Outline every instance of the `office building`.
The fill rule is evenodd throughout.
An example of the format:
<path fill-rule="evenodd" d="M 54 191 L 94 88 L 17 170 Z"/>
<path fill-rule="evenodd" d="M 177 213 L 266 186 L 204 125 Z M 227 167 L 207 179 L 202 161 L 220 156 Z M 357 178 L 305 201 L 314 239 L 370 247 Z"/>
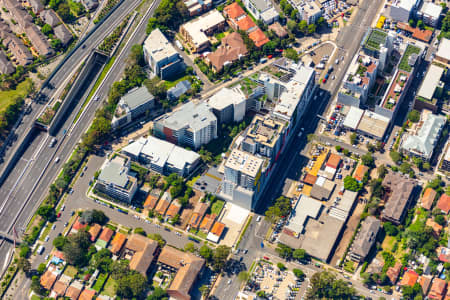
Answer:
<path fill-rule="evenodd" d="M 317 3 L 313 0 L 288 0 L 288 1 L 298 12 L 298 14 L 301 20 L 305 20 L 308 24 L 314 24 L 322 15 L 322 10 L 319 4 Z"/>
<path fill-rule="evenodd" d="M 438 50 L 434 59 L 445 64 L 450 64 L 450 40 L 446 38 L 442 38 L 440 42 L 440 44 Z"/>
<path fill-rule="evenodd" d="M 153 30 L 147 38 L 144 43 L 143 50 L 145 59 L 155 74 L 162 79 L 166 79 L 174 76 L 180 74 L 184 70 L 185 66 L 183 61 L 179 54 L 169 41 L 166 38 L 158 28 Z"/>
<path fill-rule="evenodd" d="M 180 176 L 189 176 L 196 168 L 200 162 L 200 157 L 196 152 L 190 151 L 163 140 L 150 136 L 149 137 L 140 139 L 129 144 L 122 149 L 122 153 L 130 157 L 134 161 L 138 162 L 143 165 L 154 171 L 164 175 L 169 175 L 172 173 L 176 173 Z"/>
<path fill-rule="evenodd" d="M 247 100 L 246 97 L 240 89 L 236 87 L 232 88 L 223 88 L 213 95 L 207 100 L 208 106 L 211 107 L 212 111 L 216 117 L 219 124 L 238 122 L 242 121 L 244 119 L 246 111 L 246 104 Z"/>
<path fill-rule="evenodd" d="M 193 149 L 198 149 L 202 146 L 217 138 L 217 119 L 211 111 L 209 106 L 205 102 L 199 103 L 189 102 L 183 105 L 177 110 L 170 113 L 166 114 L 155 120 L 153 129 L 156 136 L 175 144 L 191 147 Z"/>
<path fill-rule="evenodd" d="M 419 0 L 395 0 L 387 7 L 387 11 L 389 18 L 395 21 L 400 22 L 408 23 L 408 21 L 410 17 L 414 16 L 418 9 L 420 4 L 423 1 Z"/>
<path fill-rule="evenodd" d="M 443 8 L 438 4 L 437 4 L 430 2 L 423 2 L 422 6 L 419 12 L 418 13 L 418 17 L 423 19 L 423 22 L 427 25 L 434 27 L 436 27 L 438 24 Z"/>
<path fill-rule="evenodd" d="M 183 2 L 188 10 L 191 17 L 194 16 L 199 15 L 202 13 L 207 11 L 212 8 L 212 0 L 184 0 Z"/>
<path fill-rule="evenodd" d="M 154 108 L 155 104 L 155 100 L 153 95 L 149 93 L 146 86 L 142 86 L 133 89 L 123 96 L 119 101 L 114 114 L 112 121 L 112 128 L 115 130 L 129 124 L 134 121 L 139 117 L 144 115 Z"/>
<path fill-rule="evenodd" d="M 102 166 L 94 187 L 95 190 L 104 194 L 114 199 L 125 202 L 130 203 L 138 188 L 137 179 L 130 172 L 130 158 L 117 155 L 115 157 L 106 160 Z"/>
<path fill-rule="evenodd" d="M 447 120 L 446 116 L 442 116 L 433 114 L 429 111 L 424 111 L 422 114 L 421 120 L 414 131 L 407 134 L 400 147 L 401 151 L 407 155 L 417 157 L 427 161 L 431 159 L 436 145 L 440 137 Z"/>
<path fill-rule="evenodd" d="M 437 103 L 438 99 L 442 97 L 444 90 L 444 84 L 441 80 L 442 76 L 444 73 L 445 69 L 440 66 L 435 65 L 431 64 L 427 72 L 417 93 L 414 104 L 414 108 L 418 110 L 426 109 L 430 110 L 434 113 L 436 113 L 438 109 Z"/>
<path fill-rule="evenodd" d="M 200 52 L 204 50 L 210 46 L 210 41 L 208 36 L 212 35 L 216 32 L 223 30 L 225 25 L 225 20 L 221 13 L 215 9 L 195 19 L 184 24 L 180 28 L 180 33 L 190 46 L 192 51 L 196 53 Z"/>

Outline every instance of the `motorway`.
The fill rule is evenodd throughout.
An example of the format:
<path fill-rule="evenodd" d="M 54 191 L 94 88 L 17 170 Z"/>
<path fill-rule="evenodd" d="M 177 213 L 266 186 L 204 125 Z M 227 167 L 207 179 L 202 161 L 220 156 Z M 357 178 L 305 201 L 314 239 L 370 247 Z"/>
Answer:
<path fill-rule="evenodd" d="M 351 60 L 358 50 L 363 37 L 376 15 L 383 1 L 376 1 L 366 0 L 361 3 L 358 11 L 352 23 L 342 29 L 337 39 L 338 50 L 335 55 L 338 57 L 344 56 L 344 63 L 341 62 L 334 72 L 336 80 L 329 80 L 326 84 L 319 86 L 325 94 L 317 98 L 320 103 L 312 103 L 304 115 L 303 120 L 305 131 L 301 138 L 295 137 L 289 148 L 285 149 L 278 167 L 278 176 L 273 176 L 270 187 L 262 197 L 259 202 L 258 213 L 262 213 L 273 200 L 280 195 L 286 178 L 296 179 L 297 173 L 306 163 L 308 159 L 303 151 L 307 143 L 306 137 L 308 133 L 312 133 L 316 131 L 319 119 L 316 114 L 322 114 L 327 110 L 341 83 Z M 247 231 L 248 237 L 243 239 L 239 247 L 242 249 L 248 249 L 248 253 L 243 261 L 248 269 L 255 259 L 264 255 L 265 250 L 260 248 L 260 244 L 261 234 L 257 234 L 257 230 L 258 226 L 254 217 L 251 226 Z M 218 283 L 214 295 L 220 299 L 233 299 L 238 293 L 240 285 L 235 275 L 230 276 L 232 282 L 229 286 L 226 280 L 222 280 Z"/>
<path fill-rule="evenodd" d="M 142 43 L 145 38 L 145 34 L 147 22 L 160 1 L 156 0 L 141 21 L 120 54 L 99 88 L 97 93 L 100 97 L 99 101 L 90 101 L 77 123 L 73 124 L 75 117 L 88 94 L 90 89 L 86 89 L 85 93 L 80 99 L 78 105 L 64 121 L 57 134 L 58 144 L 53 148 L 49 148 L 50 136 L 43 132 L 37 134 L 28 147 L 17 164 L 0 189 L 0 227 L 1 231 L 11 232 L 14 224 L 19 234 L 47 193 L 48 187 L 54 179 L 70 155 L 83 134 L 91 123 L 97 109 L 105 98 L 113 82 L 120 80 L 125 66 L 125 62 L 132 45 Z M 141 0 L 128 0 L 118 9 L 118 13 L 111 16 L 116 22 L 104 23 L 113 26 L 104 30 L 114 30 L 115 24 L 119 24 L 123 18 L 136 8 Z M 0 269 L 3 269 L 13 246 L 8 242 L 0 241 Z M 89 46 L 91 50 L 102 41 L 103 37 L 97 37 L 97 39 L 91 40 Z M 60 163 L 55 163 L 55 157 L 60 157 Z M 62 78 L 58 76 L 54 79 L 55 83 Z M 77 62 L 69 59 L 68 64 Z M 69 70 L 69 67 L 65 67 L 60 70 Z M 61 76 L 68 75 L 62 72 Z M 90 38 L 97 36 L 93 34 Z M 67 130 L 66 135 L 62 133 Z M 88 51 L 88 46 L 84 49 Z"/>

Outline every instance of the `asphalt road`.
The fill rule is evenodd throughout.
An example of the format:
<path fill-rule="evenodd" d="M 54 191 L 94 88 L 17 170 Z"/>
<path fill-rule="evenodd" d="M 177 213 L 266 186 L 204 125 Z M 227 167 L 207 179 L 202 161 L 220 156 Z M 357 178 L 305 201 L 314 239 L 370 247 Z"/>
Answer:
<path fill-rule="evenodd" d="M 83 42 L 67 60 L 62 67 L 58 70 L 49 83 L 52 88 L 44 88 L 41 93 L 50 100 L 58 89 L 64 87 L 63 84 L 77 68 L 78 65 L 102 42 L 104 38 L 110 34 L 131 11 L 137 7 L 141 0 L 127 0 L 122 3 L 120 7 L 115 10 L 110 17 L 109 17 Z M 0 169 L 2 173 L 6 163 L 16 150 L 20 140 L 32 127 L 39 115 L 46 106 L 46 101 L 40 102 L 33 101 L 31 105 L 31 112 L 24 115 L 22 120 L 16 130 L 14 131 L 17 138 L 16 140 L 5 153 L 2 163 L 0 163 Z"/>
<path fill-rule="evenodd" d="M 147 22 L 160 1 L 156 0 L 131 37 L 105 79 L 103 84 L 98 88 L 99 101 L 91 101 L 88 105 L 76 124 L 71 128 L 75 117 L 91 89 L 87 89 L 85 93 L 81 98 L 78 105 L 65 120 L 57 135 L 58 143 L 54 148 L 49 148 L 50 137 L 45 133 L 39 133 L 30 145 L 23 156 L 0 189 L 0 196 L 2 200 L 0 208 L 0 231 L 10 231 L 12 224 L 17 217 L 15 225 L 17 232 L 21 234 L 21 229 L 26 225 L 28 220 L 47 193 L 48 187 L 54 179 L 70 155 L 83 134 L 91 123 L 97 109 L 105 98 L 112 83 L 120 79 L 122 75 L 125 61 L 132 45 L 142 43 L 145 38 L 145 33 Z M 0 265 L 2 269 L 7 258 L 12 248 L 11 244 L 1 241 L 0 248 Z M 134 9 L 140 0 L 126 2 L 122 18 L 118 14 L 110 17 L 115 18 L 121 18 L 115 22 L 120 23 L 121 19 Z M 60 158 L 59 163 L 55 163 L 56 156 Z M 65 128 L 67 133 L 63 135 Z"/>
<path fill-rule="evenodd" d="M 338 36 L 337 41 L 338 49 L 335 57 L 341 58 L 344 55 L 344 61 L 339 64 L 331 74 L 336 76 L 336 80 L 329 80 L 326 84 L 322 84 L 318 92 L 317 103 L 312 103 L 304 115 L 301 127 L 305 127 L 305 132 L 300 138 L 295 137 L 289 148 L 287 148 L 283 154 L 278 167 L 278 176 L 273 176 L 270 187 L 261 198 L 256 212 L 262 213 L 273 200 L 280 195 L 286 178 L 296 179 L 298 172 L 308 159 L 302 152 L 307 144 L 307 134 L 315 132 L 319 121 L 318 114 L 320 115 L 327 111 L 331 103 L 330 99 L 334 98 L 346 72 L 352 57 L 356 54 L 365 33 L 377 13 L 382 1 L 375 1 L 367 0 L 362 2 L 358 11 L 351 25 L 344 28 Z M 244 261 L 246 268 L 250 268 L 252 261 L 263 255 L 265 250 L 261 248 L 258 239 L 257 229 L 254 227 L 248 229 L 247 233 L 249 237 L 242 240 L 241 249 L 248 248 L 248 253 Z M 220 299 L 230 299 L 235 297 L 239 290 L 239 283 L 236 276 L 231 276 L 232 283 L 228 285 L 228 280 L 221 280 L 216 288 L 215 295 Z"/>

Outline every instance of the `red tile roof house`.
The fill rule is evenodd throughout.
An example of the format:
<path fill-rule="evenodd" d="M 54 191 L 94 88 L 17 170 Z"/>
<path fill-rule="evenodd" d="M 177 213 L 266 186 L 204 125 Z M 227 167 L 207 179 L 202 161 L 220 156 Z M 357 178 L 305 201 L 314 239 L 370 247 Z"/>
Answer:
<path fill-rule="evenodd" d="M 437 205 L 437 209 L 438 208 L 444 212 L 444 213 L 448 214 L 450 210 L 450 196 L 444 193 L 445 194 L 442 194 L 438 201 Z"/>
<path fill-rule="evenodd" d="M 409 271 L 406 271 L 400 283 L 401 286 L 405 286 L 407 285 L 413 287 L 414 285 L 417 281 L 419 276 L 416 272 L 412 270 L 407 270 Z"/>
<path fill-rule="evenodd" d="M 421 206 L 426 209 L 429 210 L 430 210 L 432 206 L 437 193 L 431 188 L 427 188 L 424 193 L 421 200 Z"/>
<path fill-rule="evenodd" d="M 86 224 L 79 222 L 80 217 L 77 217 L 77 218 L 73 225 L 72 224 L 71 233 L 77 233 L 78 231 L 87 227 L 87 224 Z"/>
<path fill-rule="evenodd" d="M 446 288 L 447 286 L 446 281 L 439 278 L 435 278 L 433 281 L 430 291 L 428 294 L 428 299 L 442 300 L 444 296 L 446 293 Z"/>

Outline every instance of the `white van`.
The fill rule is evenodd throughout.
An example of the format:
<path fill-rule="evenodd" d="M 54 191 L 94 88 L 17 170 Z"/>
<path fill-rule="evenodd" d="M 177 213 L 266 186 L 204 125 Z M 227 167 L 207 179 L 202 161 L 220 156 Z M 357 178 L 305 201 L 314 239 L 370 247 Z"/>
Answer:
<path fill-rule="evenodd" d="M 41 247 L 40 245 L 37 251 L 37 254 L 40 255 L 44 252 L 45 248 L 42 244 Z"/>

